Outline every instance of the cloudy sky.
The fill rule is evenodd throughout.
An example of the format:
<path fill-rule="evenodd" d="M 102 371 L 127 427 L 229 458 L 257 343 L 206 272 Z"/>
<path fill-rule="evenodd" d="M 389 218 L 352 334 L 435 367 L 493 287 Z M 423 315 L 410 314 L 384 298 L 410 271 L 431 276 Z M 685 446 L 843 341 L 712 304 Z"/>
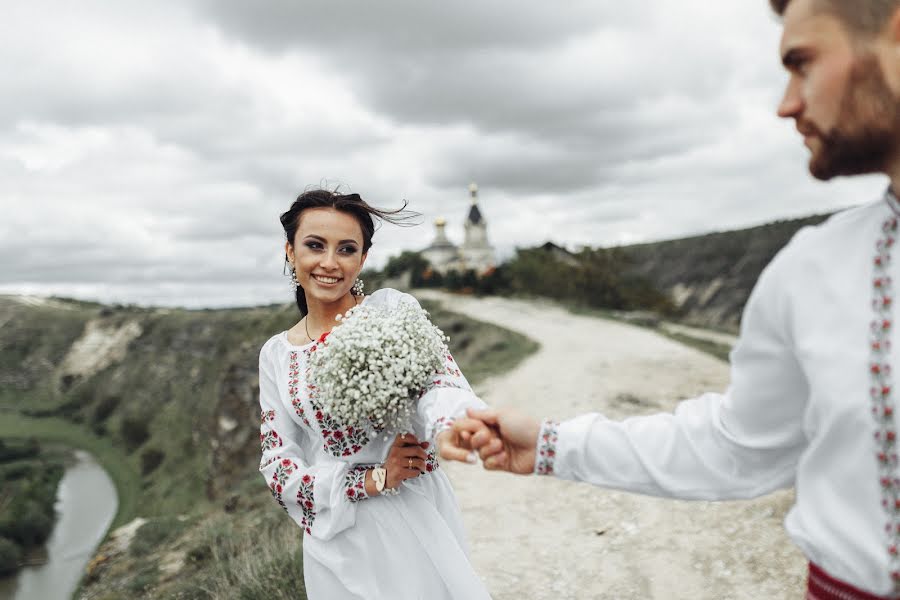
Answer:
<path fill-rule="evenodd" d="M 7 4 L 0 27 L 0 293 L 53 294 L 141 304 L 215 306 L 289 301 L 290 293 L 281 271 L 283 234 L 277 217 L 306 186 L 343 184 L 378 206 L 395 207 L 405 198 L 423 217 L 423 226 L 403 229 L 385 225 L 377 234 L 370 259 L 375 266 L 404 249 L 420 249 L 431 241 L 435 217 L 446 216 L 450 238 L 461 241 L 469 183 L 477 180 L 491 240 L 502 255 L 549 240 L 569 246 L 604 246 L 677 237 L 826 211 L 874 200 L 885 182 L 875 177 L 820 184 L 806 174 L 806 152 L 791 123 L 779 121 L 774 113 L 785 79 L 776 54 L 780 29 L 764 1 L 571 0 L 567 3 L 289 0 L 253 3 L 235 0 L 28 2 Z"/>

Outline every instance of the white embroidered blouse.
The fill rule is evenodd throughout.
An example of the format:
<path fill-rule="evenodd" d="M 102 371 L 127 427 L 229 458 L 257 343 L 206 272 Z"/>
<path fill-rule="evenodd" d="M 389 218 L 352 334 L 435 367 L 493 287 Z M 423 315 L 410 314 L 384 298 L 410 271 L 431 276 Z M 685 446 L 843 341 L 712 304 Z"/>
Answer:
<path fill-rule="evenodd" d="M 895 419 L 889 371 L 899 366 L 890 353 L 892 279 L 900 282 L 900 261 L 890 262 L 900 204 L 889 192 L 883 200 L 837 214 L 821 225 L 800 230 L 763 272 L 744 311 L 739 340 L 731 355 L 731 386 L 723 393 L 710 393 L 679 403 L 674 413 L 635 417 L 617 423 L 593 413 L 558 424 L 546 420 L 541 430 L 536 472 L 622 490 L 673 498 L 713 500 L 750 498 L 795 485 L 797 500 L 784 521 L 787 531 L 807 557 L 834 576 L 871 593 L 885 595 L 900 591 L 897 553 L 900 532 Z"/>
<path fill-rule="evenodd" d="M 441 372 L 435 373 L 418 403 L 412 430 L 421 441 L 431 441 L 426 473 L 401 484 L 399 495 L 368 497 L 363 484 L 366 470 L 384 461 L 394 440 L 383 434 L 339 422 L 324 411 L 316 399 L 315 388 L 307 384 L 307 359 L 317 344 L 294 345 L 289 342 L 285 331 L 270 338 L 260 351 L 261 461 L 259 469 L 277 502 L 304 531 L 304 576 L 309 598 L 490 598 L 468 561 L 468 552 L 460 514 L 450 484 L 435 457 L 434 437 L 470 408 L 484 407 L 449 354 Z M 363 299 L 365 303 L 394 306 L 402 302 L 417 303 L 413 296 L 391 289 L 382 289 Z"/>

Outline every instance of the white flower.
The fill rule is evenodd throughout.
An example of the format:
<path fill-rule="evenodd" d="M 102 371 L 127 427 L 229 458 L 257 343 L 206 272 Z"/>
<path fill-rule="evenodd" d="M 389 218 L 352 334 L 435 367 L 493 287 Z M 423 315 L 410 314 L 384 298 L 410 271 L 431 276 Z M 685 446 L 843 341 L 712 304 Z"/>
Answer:
<path fill-rule="evenodd" d="M 316 387 L 324 410 L 343 422 L 360 426 L 370 424 L 377 430 L 404 428 L 415 406 L 434 373 L 440 370 L 448 353 L 447 336 L 428 319 L 428 313 L 415 304 L 403 303 L 393 308 L 362 305 L 352 308 L 342 317 L 341 323 L 310 355 L 310 383 Z"/>

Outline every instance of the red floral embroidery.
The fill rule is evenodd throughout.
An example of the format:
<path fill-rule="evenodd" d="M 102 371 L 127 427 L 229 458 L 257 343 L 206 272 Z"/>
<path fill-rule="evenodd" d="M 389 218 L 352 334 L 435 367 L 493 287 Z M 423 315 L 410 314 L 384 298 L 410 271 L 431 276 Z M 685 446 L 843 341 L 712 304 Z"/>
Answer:
<path fill-rule="evenodd" d="M 450 375 L 456 377 L 462 377 L 462 373 L 458 368 L 453 358 L 450 354 L 447 354 L 444 367 L 437 373 L 443 375 Z"/>
<path fill-rule="evenodd" d="M 556 456 L 556 448 L 558 440 L 558 422 L 547 420 L 543 422 L 540 432 L 536 456 L 535 473 L 538 475 L 553 475 Z"/>
<path fill-rule="evenodd" d="M 896 448 L 897 434 L 894 418 L 894 407 L 891 393 L 893 388 L 889 360 L 893 297 L 891 278 L 887 274 L 887 269 L 891 262 L 891 253 L 898 227 L 898 218 L 892 215 L 882 225 L 882 237 L 877 241 L 871 304 L 875 314 L 870 327 L 870 356 L 869 367 L 871 410 L 875 423 L 874 437 L 876 445 L 875 453 L 879 472 L 879 482 L 882 492 L 882 504 L 888 519 L 885 528 L 887 550 L 895 593 L 900 592 L 900 508 L 900 480 L 897 476 L 898 456 Z M 898 212 L 895 207 L 896 199 L 888 194 L 887 201 L 893 211 Z"/>
<path fill-rule="evenodd" d="M 260 433 L 261 448 L 263 452 L 265 452 L 274 448 L 281 447 L 283 444 L 282 440 L 275 430 L 268 430 Z"/>
<path fill-rule="evenodd" d="M 432 428 L 433 432 L 433 437 L 436 437 L 440 433 L 452 427 L 455 419 L 444 416 L 440 416 L 434 423 Z"/>
<path fill-rule="evenodd" d="M 436 452 L 433 445 L 432 445 L 430 450 L 428 451 L 425 465 L 426 473 L 431 473 L 438 469 L 440 465 L 437 459 Z"/>
<path fill-rule="evenodd" d="M 287 507 L 283 501 L 282 495 L 284 487 L 288 479 L 298 466 L 289 459 L 282 459 L 276 468 L 269 484 L 270 490 L 273 496 L 281 507 L 288 513 Z"/>
<path fill-rule="evenodd" d="M 301 479 L 296 501 L 302 510 L 301 525 L 307 534 L 311 534 L 311 530 L 316 514 L 314 507 L 314 487 L 315 477 L 305 473 Z"/>
<path fill-rule="evenodd" d="M 337 457 L 349 457 L 361 451 L 369 440 L 367 433 L 363 430 L 352 426 L 343 427 L 339 422 L 324 411 L 321 404 L 317 400 L 317 391 L 314 385 L 306 384 L 306 390 L 309 403 L 314 411 L 313 416 L 321 431 L 324 441 L 323 448 L 330 454 Z M 297 351 L 291 353 L 290 359 L 291 381 L 292 386 L 289 390 L 293 407 L 307 426 L 312 426 L 303 405 L 299 390 L 299 359 Z M 316 344 L 304 352 L 308 353 L 316 350 Z"/>
<path fill-rule="evenodd" d="M 263 459 L 260 464 L 259 469 L 261 471 L 268 467 L 272 464 L 281 460 L 282 460 L 282 456 L 275 456 L 267 459 Z"/>
<path fill-rule="evenodd" d="M 291 402 L 295 412 L 308 427 L 312 427 L 306 415 L 299 392 L 299 364 L 297 352 L 291 352 L 290 356 L 288 389 Z"/>
<path fill-rule="evenodd" d="M 348 470 L 345 482 L 345 495 L 350 502 L 357 502 L 369 497 L 365 489 L 365 482 L 366 472 L 371 467 L 365 466 L 357 466 Z"/>

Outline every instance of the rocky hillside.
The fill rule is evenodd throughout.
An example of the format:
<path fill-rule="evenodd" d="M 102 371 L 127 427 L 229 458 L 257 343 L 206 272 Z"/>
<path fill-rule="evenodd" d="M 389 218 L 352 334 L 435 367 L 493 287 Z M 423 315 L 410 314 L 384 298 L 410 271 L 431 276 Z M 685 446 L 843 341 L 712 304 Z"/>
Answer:
<path fill-rule="evenodd" d="M 669 294 L 675 304 L 677 317 L 690 324 L 736 332 L 739 326 L 741 313 L 752 289 L 762 270 L 801 227 L 822 223 L 831 214 L 823 214 L 800 219 L 779 221 L 752 228 L 704 235 L 662 242 L 628 246 L 619 248 L 629 260 L 633 273 L 647 278 L 659 289 Z"/>
<path fill-rule="evenodd" d="M 267 557 L 250 538 L 271 527 L 272 540 L 299 539 L 293 531 L 283 532 L 286 521 L 257 474 L 259 451 L 257 351 L 269 336 L 296 323 L 296 308 L 286 305 L 226 310 L 181 310 L 111 306 L 72 301 L 0 296 L 0 438 L 33 435 L 90 449 L 114 478 L 121 503 L 112 528 L 129 525 L 107 541 L 92 563 L 81 593 L 85 598 L 120 598 L 124 588 L 128 597 L 171 597 L 186 598 L 275 597 L 263 587 L 278 573 L 295 574 L 297 553 Z M 434 310 L 433 319 L 451 338 L 451 350 L 474 382 L 494 371 L 506 370 L 537 347 L 522 336 L 454 314 Z M 228 578 L 242 569 L 256 569 L 258 576 L 242 578 L 258 587 L 243 591 Z"/>

